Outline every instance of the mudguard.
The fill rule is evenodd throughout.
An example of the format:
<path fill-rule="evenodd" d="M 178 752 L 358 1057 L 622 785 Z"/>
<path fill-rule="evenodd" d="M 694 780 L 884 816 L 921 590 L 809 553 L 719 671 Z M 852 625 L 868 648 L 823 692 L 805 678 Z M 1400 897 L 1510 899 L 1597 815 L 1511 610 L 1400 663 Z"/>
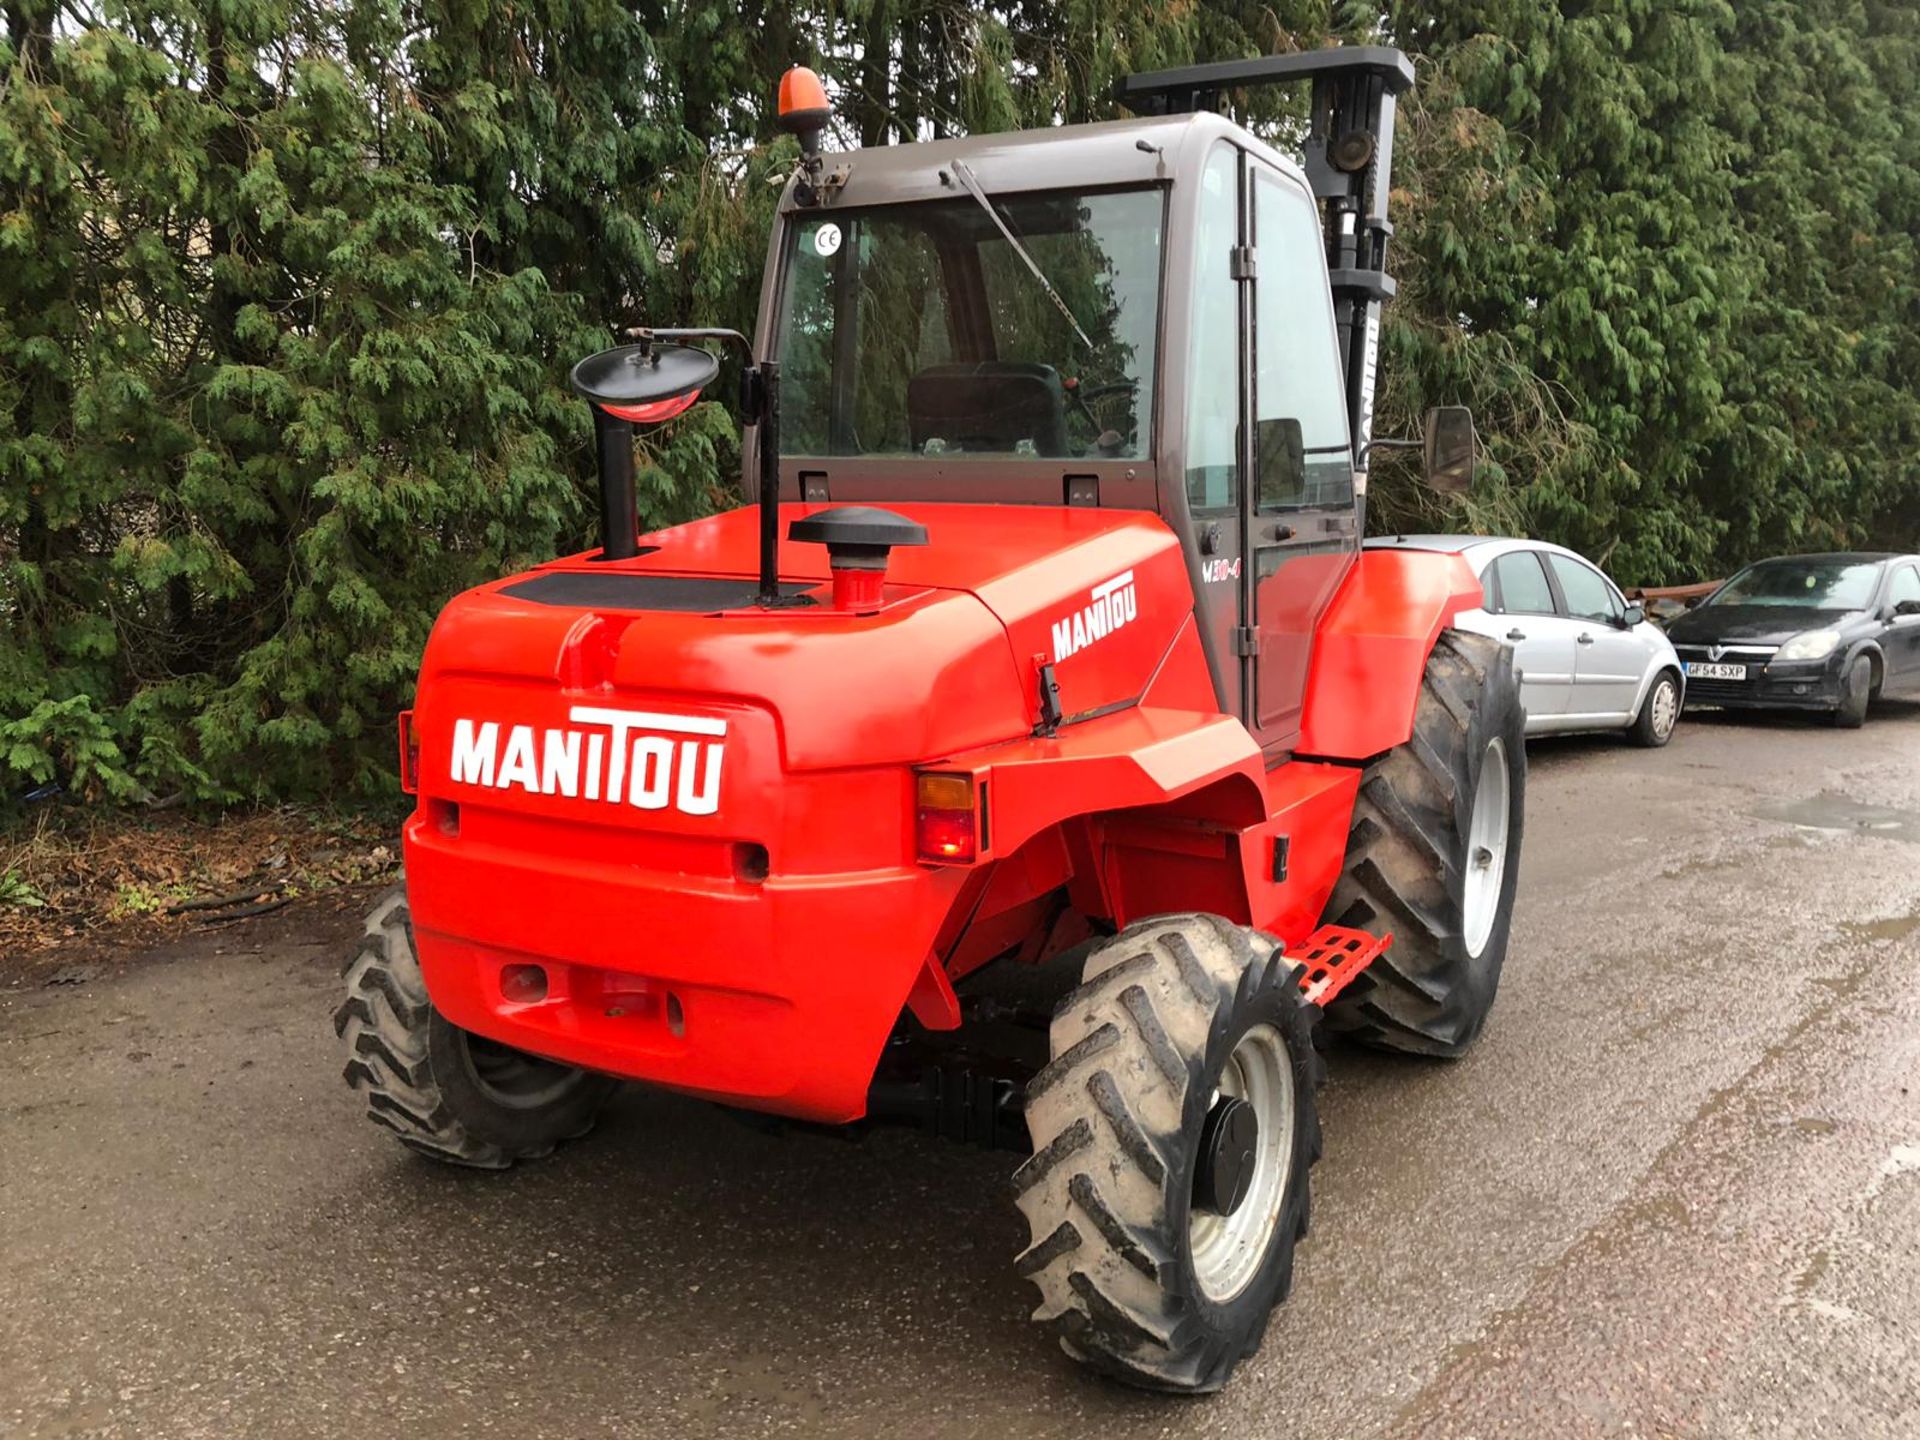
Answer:
<path fill-rule="evenodd" d="M 1460 612 L 1482 604 L 1483 591 L 1468 562 L 1459 554 L 1392 550 L 1363 550 L 1325 613 L 1316 640 L 1309 673 L 1298 754 L 1304 757 L 1365 761 L 1408 741 L 1428 656 L 1440 634 Z"/>
<path fill-rule="evenodd" d="M 1257 825 L 1266 818 L 1263 766 L 1258 748 L 1239 721 L 1216 714 L 1138 706 L 1063 729 L 1059 734 L 992 746 L 956 756 L 939 769 L 970 772 L 988 787 L 992 829 L 981 859 L 1010 855 L 1043 829 L 1080 816 L 1163 805 L 1217 784 L 1209 796 L 1211 818 L 1238 827 Z"/>

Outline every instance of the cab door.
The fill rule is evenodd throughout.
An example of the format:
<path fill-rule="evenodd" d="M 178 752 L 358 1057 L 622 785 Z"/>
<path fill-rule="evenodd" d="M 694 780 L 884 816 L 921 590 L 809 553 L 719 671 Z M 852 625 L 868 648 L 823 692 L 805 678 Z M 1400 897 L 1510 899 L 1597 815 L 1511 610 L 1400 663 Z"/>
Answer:
<path fill-rule="evenodd" d="M 1244 532 L 1241 436 L 1242 287 L 1235 275 L 1234 256 L 1240 244 L 1241 151 L 1224 141 L 1214 145 L 1202 170 L 1195 226 L 1194 271 L 1189 298 L 1190 330 L 1187 359 L 1184 483 L 1198 557 L 1200 623 L 1205 627 L 1213 655 L 1219 656 L 1225 713 L 1244 715 L 1246 661 L 1237 644 L 1246 623 L 1243 617 Z"/>
<path fill-rule="evenodd" d="M 1249 728 L 1268 753 L 1291 748 L 1298 740 L 1309 664 L 1317 625 L 1358 551 L 1351 442 L 1319 212 L 1307 190 L 1282 173 L 1249 156 L 1247 163 L 1248 261 L 1241 266 L 1243 280 L 1252 290 L 1244 366 L 1252 423 L 1242 435 L 1241 463 L 1248 476 L 1244 580 L 1253 669 Z"/>

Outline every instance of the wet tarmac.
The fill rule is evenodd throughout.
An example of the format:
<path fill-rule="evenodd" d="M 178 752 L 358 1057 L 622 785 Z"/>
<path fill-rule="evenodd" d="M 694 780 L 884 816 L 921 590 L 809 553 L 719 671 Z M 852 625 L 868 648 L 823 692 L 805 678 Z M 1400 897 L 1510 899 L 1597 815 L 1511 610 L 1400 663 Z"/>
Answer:
<path fill-rule="evenodd" d="M 631 1093 L 591 1139 L 503 1177 L 449 1172 L 409 1158 L 364 1120 L 343 1086 L 330 1025 L 341 920 L 223 933 L 83 984 L 0 990 L 0 1436 L 602 1436 L 1201 1437 L 1920 1436 L 1920 848 L 1920 706 L 1887 706 L 1863 731 L 1690 717 L 1664 752 L 1590 738 L 1535 743 L 1520 903 L 1502 996 L 1482 1042 L 1465 1062 L 1436 1066 L 1335 1049 L 1311 1236 L 1263 1348 L 1221 1396 L 1185 1402 L 1135 1395 L 1084 1376 L 1025 1325 L 1030 1293 L 1010 1267 L 1024 1234 L 1006 1184 L 1011 1159 L 888 1131 L 853 1142 L 815 1133 L 768 1135 L 687 1100 Z"/>

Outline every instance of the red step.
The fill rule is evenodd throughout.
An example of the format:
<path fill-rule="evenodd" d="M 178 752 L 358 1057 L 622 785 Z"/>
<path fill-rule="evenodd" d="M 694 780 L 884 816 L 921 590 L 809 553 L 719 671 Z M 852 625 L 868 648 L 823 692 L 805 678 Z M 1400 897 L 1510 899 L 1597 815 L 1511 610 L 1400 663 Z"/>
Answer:
<path fill-rule="evenodd" d="M 1392 944 L 1392 933 L 1380 936 L 1355 928 L 1326 924 L 1311 934 L 1298 952 L 1287 955 L 1288 959 L 1304 967 L 1300 979 L 1301 991 L 1309 1002 L 1324 1006 Z"/>

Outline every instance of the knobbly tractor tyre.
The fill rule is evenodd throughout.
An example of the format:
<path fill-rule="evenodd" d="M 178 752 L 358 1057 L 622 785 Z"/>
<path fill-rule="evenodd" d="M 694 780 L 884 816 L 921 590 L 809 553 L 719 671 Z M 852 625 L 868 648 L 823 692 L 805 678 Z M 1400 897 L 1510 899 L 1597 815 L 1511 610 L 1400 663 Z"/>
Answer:
<path fill-rule="evenodd" d="M 1682 693 L 1679 680 L 1671 671 L 1663 671 L 1656 675 L 1627 734 L 1633 744 L 1646 748 L 1663 748 L 1670 740 L 1680 715 Z"/>
<path fill-rule="evenodd" d="M 362 943 L 344 967 L 347 997 L 335 1013 L 334 1025 L 349 1054 L 343 1074 L 349 1086 L 365 1096 L 367 1118 L 393 1132 L 405 1147 L 438 1161 L 493 1170 L 550 1153 L 560 1142 L 586 1134 L 617 1081 L 545 1060 L 476 1036 L 451 1024 L 432 1007 L 419 967 L 403 887 L 383 895 L 368 917 Z"/>
<path fill-rule="evenodd" d="M 1479 1035 L 1494 1001 L 1508 943 L 1523 828 L 1525 776 L 1524 713 L 1510 649 L 1491 639 L 1448 629 L 1428 659 L 1410 740 L 1366 768 L 1353 814 L 1345 864 L 1326 915 L 1331 922 L 1393 936 L 1393 943 L 1328 1009 L 1330 1027 L 1377 1048 L 1442 1057 L 1459 1057 Z"/>
<path fill-rule="evenodd" d="M 1081 985 L 1060 1001 L 1050 1028 L 1051 1061 L 1027 1087 L 1025 1114 L 1035 1151 L 1014 1176 L 1017 1198 L 1030 1227 L 1030 1243 L 1015 1266 L 1041 1293 L 1033 1319 L 1057 1335 L 1067 1353 L 1114 1378 L 1145 1388 L 1178 1392 L 1214 1391 L 1259 1343 L 1271 1311 L 1290 1287 L 1295 1246 L 1308 1224 L 1308 1171 L 1321 1152 L 1315 1093 L 1325 1071 L 1312 1040 L 1317 1011 L 1302 1000 L 1296 974 L 1270 939 L 1216 917 L 1186 913 L 1135 923 L 1087 956 Z"/>

